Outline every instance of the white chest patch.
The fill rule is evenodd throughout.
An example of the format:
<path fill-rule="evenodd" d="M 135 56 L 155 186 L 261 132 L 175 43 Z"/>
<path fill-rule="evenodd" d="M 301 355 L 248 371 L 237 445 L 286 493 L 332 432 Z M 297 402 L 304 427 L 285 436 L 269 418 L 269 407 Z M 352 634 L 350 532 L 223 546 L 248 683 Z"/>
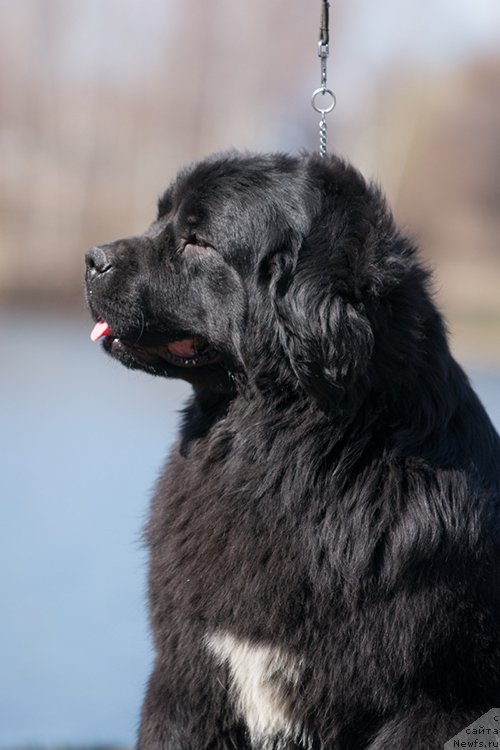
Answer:
<path fill-rule="evenodd" d="M 298 739 L 301 734 L 300 723 L 292 717 L 290 693 L 297 686 L 303 667 L 301 660 L 294 659 L 285 653 L 281 649 L 238 639 L 226 632 L 217 632 L 206 636 L 205 640 L 208 648 L 221 664 L 227 665 L 230 676 L 230 693 L 239 715 L 243 718 L 248 728 L 252 743 L 260 748 L 270 747 L 277 736 L 283 740 Z"/>

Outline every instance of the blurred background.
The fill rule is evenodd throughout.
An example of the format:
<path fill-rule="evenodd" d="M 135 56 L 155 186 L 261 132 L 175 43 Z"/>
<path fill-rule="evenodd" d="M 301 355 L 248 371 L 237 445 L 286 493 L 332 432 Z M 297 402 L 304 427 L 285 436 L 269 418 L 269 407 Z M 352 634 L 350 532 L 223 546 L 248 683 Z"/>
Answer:
<path fill-rule="evenodd" d="M 318 117 L 310 107 L 310 94 L 319 84 L 317 49 L 320 1 L 313 0 L 0 0 L 0 412 L 2 416 L 0 484 L 0 747 L 132 745 L 151 657 L 145 605 L 145 557 L 139 536 L 154 481 L 172 439 L 188 387 L 127 371 L 103 355 L 88 339 L 91 326 L 82 297 L 83 253 L 91 245 L 142 231 L 154 217 L 156 200 L 179 166 L 218 149 L 297 150 L 318 148 Z M 328 119 L 330 149 L 346 157 L 385 189 L 399 222 L 419 241 L 426 260 L 434 267 L 437 300 L 449 323 L 453 350 L 468 372 L 498 428 L 500 421 L 500 7 L 498 0 L 379 0 L 332 2 L 329 83 L 339 103 Z"/>

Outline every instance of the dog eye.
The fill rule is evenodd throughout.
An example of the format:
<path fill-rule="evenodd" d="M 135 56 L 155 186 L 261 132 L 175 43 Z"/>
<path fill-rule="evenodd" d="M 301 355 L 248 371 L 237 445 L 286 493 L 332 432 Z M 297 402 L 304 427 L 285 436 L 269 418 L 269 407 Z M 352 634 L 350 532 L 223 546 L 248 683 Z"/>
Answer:
<path fill-rule="evenodd" d="M 195 234 L 191 234 L 185 241 L 183 247 L 184 250 L 191 248 L 189 247 L 200 248 L 204 248 L 208 246 L 208 243 Z"/>

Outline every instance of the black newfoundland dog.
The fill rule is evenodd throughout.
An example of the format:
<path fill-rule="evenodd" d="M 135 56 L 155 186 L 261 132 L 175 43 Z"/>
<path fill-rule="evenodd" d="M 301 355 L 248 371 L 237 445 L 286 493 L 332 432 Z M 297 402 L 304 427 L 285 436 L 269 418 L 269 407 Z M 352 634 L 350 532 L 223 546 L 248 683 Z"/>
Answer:
<path fill-rule="evenodd" d="M 94 248 L 87 253 L 87 298 L 96 324 L 91 337 L 126 366 L 189 381 L 193 388 L 178 442 L 159 481 L 146 534 L 150 552 L 150 608 L 156 658 L 143 709 L 139 750 L 301 750 L 426 750 L 436 748 L 490 708 L 500 706 L 499 439 L 467 379 L 450 354 L 443 321 L 432 300 L 427 276 L 410 241 L 399 232 L 380 192 L 337 157 L 227 154 L 206 159 L 180 173 L 160 200 L 157 217 L 145 234 Z"/>

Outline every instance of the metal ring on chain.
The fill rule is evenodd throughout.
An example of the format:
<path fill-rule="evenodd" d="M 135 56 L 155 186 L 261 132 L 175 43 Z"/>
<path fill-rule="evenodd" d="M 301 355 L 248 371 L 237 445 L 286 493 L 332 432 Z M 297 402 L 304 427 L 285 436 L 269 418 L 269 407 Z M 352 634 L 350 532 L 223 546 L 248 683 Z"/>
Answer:
<path fill-rule="evenodd" d="M 329 113 L 333 110 L 336 105 L 336 98 L 334 93 L 328 88 L 320 87 L 313 92 L 311 100 L 313 109 L 321 115 L 325 115 Z M 327 96 L 331 97 L 331 102 L 326 108 L 322 108 L 317 105 L 316 99 L 320 94 L 323 96 Z"/>

